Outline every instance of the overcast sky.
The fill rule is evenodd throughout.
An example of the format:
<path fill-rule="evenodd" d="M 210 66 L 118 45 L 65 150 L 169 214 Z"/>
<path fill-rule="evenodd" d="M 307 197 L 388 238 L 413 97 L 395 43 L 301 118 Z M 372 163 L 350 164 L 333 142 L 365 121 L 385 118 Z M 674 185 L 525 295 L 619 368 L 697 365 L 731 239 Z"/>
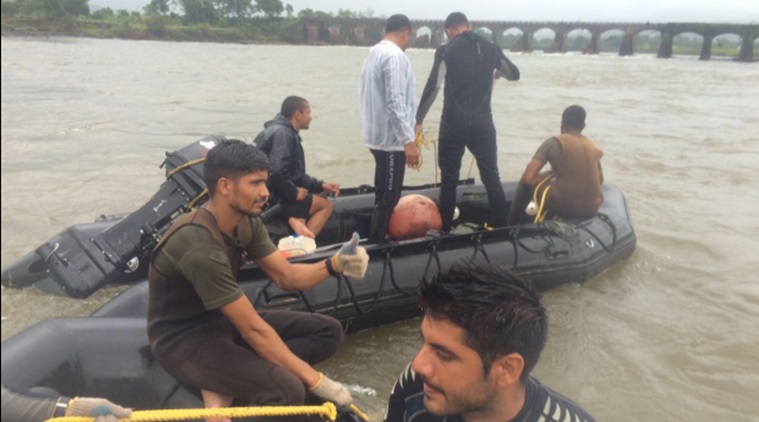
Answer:
<path fill-rule="evenodd" d="M 696 22 L 759 23 L 759 0 L 555 0 L 509 1 L 477 0 L 464 1 L 458 0 L 439 0 L 429 1 L 407 0 L 283 0 L 283 4 L 291 4 L 296 12 L 306 8 L 334 13 L 341 9 L 364 12 L 371 10 L 376 18 L 402 12 L 412 19 L 428 19 L 443 20 L 450 11 L 463 11 L 471 20 L 577 21 L 594 22 Z M 139 10 L 150 0 L 90 0 L 91 7 L 106 6 L 117 9 Z"/>

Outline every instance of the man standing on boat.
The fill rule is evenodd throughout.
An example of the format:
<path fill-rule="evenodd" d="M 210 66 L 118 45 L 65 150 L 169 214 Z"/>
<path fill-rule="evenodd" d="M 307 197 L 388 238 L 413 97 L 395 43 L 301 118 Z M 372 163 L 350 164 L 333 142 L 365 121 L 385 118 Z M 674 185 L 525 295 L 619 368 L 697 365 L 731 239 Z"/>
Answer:
<path fill-rule="evenodd" d="M 600 161 L 603 153 L 590 139 L 581 134 L 585 126 L 586 112 L 580 105 L 573 105 L 566 108 L 562 115 L 560 135 L 549 138 L 542 143 L 525 169 L 514 195 L 509 218 L 509 225 L 528 222 L 526 209 L 531 198 L 538 198 L 537 204 L 531 204 L 532 214 L 537 214 L 540 220 L 545 216 L 556 216 L 564 218 L 589 218 L 595 216 L 603 200 L 601 189 L 603 182 L 603 173 Z M 547 162 L 551 164 L 551 170 L 540 172 Z"/>
<path fill-rule="evenodd" d="M 312 119 L 310 103 L 303 98 L 296 96 L 289 96 L 283 101 L 280 112 L 272 120 L 265 123 L 263 131 L 252 141 L 267 154 L 271 163 L 270 175 L 267 185 L 270 191 L 270 204 L 282 204 L 280 214 L 288 218 L 288 222 L 293 231 L 299 235 L 315 238 L 327 222 L 333 211 L 333 203 L 322 195 L 312 195 L 321 193 L 339 196 L 339 184 L 326 182 L 306 174 L 305 156 L 299 131 L 308 129 Z"/>
<path fill-rule="evenodd" d="M 482 182 L 486 189 L 493 216 L 492 224 L 497 227 L 506 224 L 508 206 L 499 176 L 496 136 L 491 107 L 491 98 L 495 78 L 502 76 L 511 81 L 517 81 L 521 77 L 518 68 L 506 57 L 498 46 L 473 31 L 466 16 L 460 12 L 453 12 L 446 18 L 444 27 L 449 42 L 436 50 L 433 66 L 424 89 L 416 116 L 416 132 L 422 131 L 423 122 L 444 81 L 444 101 L 438 140 L 438 161 L 441 172 L 441 184 L 439 204 L 442 221 L 442 231 L 447 232 L 451 230 L 456 201 L 456 191 L 460 174 L 461 162 L 466 147 L 476 159 Z"/>
<path fill-rule="evenodd" d="M 389 401 L 385 422 L 479 422 L 500 421 L 523 422 L 594 422 L 594 418 L 569 399 L 543 385 L 529 374 L 538 361 L 547 338 L 547 316 L 537 294 L 527 282 L 507 268 L 491 264 L 455 265 L 422 284 L 420 290 L 420 303 L 424 313 L 421 329 L 423 344 L 413 361 L 403 372 L 393 389 Z"/>
<path fill-rule="evenodd" d="M 416 168 L 420 161 L 419 151 L 415 143 L 414 126 L 415 100 L 415 79 L 409 59 L 404 52 L 408 46 L 411 35 L 411 23 L 405 15 L 398 14 L 389 17 L 386 22 L 384 39 L 372 47 L 362 67 L 359 85 L 359 108 L 364 144 L 372 152 L 375 162 L 375 172 L 374 176 L 375 198 L 368 239 L 372 242 L 382 241 L 385 237 L 392 212 L 400 199 L 406 165 Z"/>
<path fill-rule="evenodd" d="M 255 405 L 296 405 L 303 404 L 307 390 L 342 407 L 351 403 L 350 393 L 341 385 L 314 369 L 311 365 L 332 356 L 342 339 L 342 327 L 337 320 L 323 315 L 291 311 L 256 311 L 237 283 L 236 277 L 244 258 L 252 260 L 283 290 L 296 291 L 309 288 L 332 276 L 343 275 L 357 279 L 363 278 L 369 261 L 366 251 L 357 245 L 357 239 L 346 245 L 333 257 L 314 263 L 292 264 L 283 257 L 269 238 L 260 215 L 269 195 L 266 185 L 269 168 L 268 158 L 259 148 L 238 140 L 223 140 L 209 151 L 204 164 L 204 180 L 208 189 L 209 200 L 206 205 L 178 218 L 163 237 L 153 252 L 149 269 L 148 335 L 153 353 L 166 370 L 178 379 L 201 389 L 206 408 L 227 407 L 236 399 Z"/>

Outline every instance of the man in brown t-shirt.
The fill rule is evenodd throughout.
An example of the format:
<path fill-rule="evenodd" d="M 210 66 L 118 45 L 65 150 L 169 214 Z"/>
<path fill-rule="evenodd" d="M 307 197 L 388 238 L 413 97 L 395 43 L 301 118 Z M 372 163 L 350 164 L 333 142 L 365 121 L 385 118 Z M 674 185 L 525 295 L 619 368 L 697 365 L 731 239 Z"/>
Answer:
<path fill-rule="evenodd" d="M 148 334 L 152 350 L 159 362 L 176 378 L 201 389 L 206 408 L 227 407 L 236 399 L 258 405 L 294 405 L 303 403 L 307 388 L 320 398 L 345 406 L 351 403 L 350 393 L 341 385 L 315 370 L 312 365 L 331 356 L 342 339 L 342 327 L 338 321 L 323 315 L 290 311 L 256 311 L 237 283 L 236 277 L 244 258 L 253 260 L 281 289 L 293 291 L 306 289 L 339 274 L 358 279 L 363 278 L 368 262 L 366 251 L 354 240 L 334 256 L 322 262 L 306 264 L 292 264 L 283 257 L 269 238 L 259 214 L 269 195 L 266 185 L 269 168 L 268 158 L 259 148 L 238 140 L 224 140 L 208 152 L 204 166 L 204 178 L 210 199 L 206 205 L 177 219 L 153 251 L 149 273 Z"/>
<path fill-rule="evenodd" d="M 603 174 L 600 162 L 603 152 L 588 138 L 582 135 L 585 124 L 586 112 L 580 105 L 573 105 L 566 108 L 562 115 L 561 134 L 550 138 L 543 142 L 527 166 L 520 180 L 512 201 L 508 225 L 525 223 L 529 221 L 525 210 L 536 190 L 539 201 L 545 198 L 543 205 L 537 204 L 538 217 L 541 209 L 546 216 L 556 216 L 564 218 L 589 218 L 595 215 L 603 200 L 600 188 L 603 182 Z M 547 162 L 551 164 L 551 170 L 541 171 Z"/>

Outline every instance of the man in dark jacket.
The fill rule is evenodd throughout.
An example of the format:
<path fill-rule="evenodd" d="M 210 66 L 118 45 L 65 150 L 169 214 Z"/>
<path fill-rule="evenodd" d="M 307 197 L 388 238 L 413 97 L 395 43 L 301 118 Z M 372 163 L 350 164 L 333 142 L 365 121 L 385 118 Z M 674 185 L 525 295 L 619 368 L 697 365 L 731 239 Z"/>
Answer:
<path fill-rule="evenodd" d="M 310 104 L 303 97 L 289 96 L 283 101 L 280 113 L 264 125 L 264 130 L 252 141 L 267 154 L 271 162 L 271 170 L 268 185 L 271 196 L 271 204 L 282 204 L 280 214 L 288 218 L 288 222 L 296 234 L 313 238 L 321 231 L 333 212 L 333 204 L 323 195 L 312 194 L 331 194 L 335 197 L 339 195 L 339 184 L 326 182 L 306 174 L 305 156 L 299 131 L 308 129 L 312 118 Z"/>

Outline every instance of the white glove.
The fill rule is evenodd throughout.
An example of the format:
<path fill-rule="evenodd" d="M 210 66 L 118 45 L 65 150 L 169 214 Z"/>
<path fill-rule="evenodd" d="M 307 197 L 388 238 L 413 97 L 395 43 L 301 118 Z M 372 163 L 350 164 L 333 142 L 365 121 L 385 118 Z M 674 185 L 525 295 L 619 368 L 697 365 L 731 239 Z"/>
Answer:
<path fill-rule="evenodd" d="M 358 233 L 354 232 L 351 240 L 345 243 L 335 255 L 330 258 L 332 267 L 336 272 L 354 279 L 363 279 L 367 270 L 369 258 L 365 248 L 358 246 L 359 241 L 359 237 Z"/>
<path fill-rule="evenodd" d="M 334 402 L 338 407 L 342 407 L 350 405 L 352 401 L 351 393 L 341 384 L 332 380 L 320 372 L 320 378 L 316 385 L 309 390 L 322 399 Z"/>
<path fill-rule="evenodd" d="M 65 416 L 96 417 L 96 422 L 114 422 L 118 419 L 127 418 L 131 416 L 132 409 L 122 407 L 113 403 L 106 399 L 100 398 L 76 397 L 69 402 L 65 412 Z"/>

